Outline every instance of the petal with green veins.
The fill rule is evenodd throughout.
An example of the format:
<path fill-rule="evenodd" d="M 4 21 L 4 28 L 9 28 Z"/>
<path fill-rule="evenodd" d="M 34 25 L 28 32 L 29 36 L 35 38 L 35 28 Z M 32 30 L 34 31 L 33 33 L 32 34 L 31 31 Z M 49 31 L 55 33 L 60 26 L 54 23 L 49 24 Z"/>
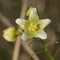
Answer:
<path fill-rule="evenodd" d="M 21 36 L 21 39 L 24 41 L 31 39 L 33 37 L 31 37 L 24 32 Z"/>
<path fill-rule="evenodd" d="M 51 20 L 49 19 L 43 19 L 41 20 L 40 21 L 40 25 L 41 29 L 44 29 L 50 22 L 51 24 Z"/>
<path fill-rule="evenodd" d="M 39 16 L 38 16 L 36 8 L 32 8 L 30 13 L 29 20 L 36 21 L 40 20 L 39 19 Z"/>
<path fill-rule="evenodd" d="M 47 35 L 45 31 L 41 31 L 37 36 L 34 36 L 41 39 L 47 39 Z"/>
<path fill-rule="evenodd" d="M 19 25 L 21 29 L 25 30 L 24 29 L 25 22 L 28 20 L 17 18 L 19 19 L 15 19 L 17 20 L 15 21 L 17 25 Z"/>

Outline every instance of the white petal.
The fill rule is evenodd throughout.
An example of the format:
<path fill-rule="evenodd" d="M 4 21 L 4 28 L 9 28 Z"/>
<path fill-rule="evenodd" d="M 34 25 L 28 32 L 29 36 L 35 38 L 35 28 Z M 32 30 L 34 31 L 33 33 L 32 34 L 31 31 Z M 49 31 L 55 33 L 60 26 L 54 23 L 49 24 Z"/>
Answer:
<path fill-rule="evenodd" d="M 25 41 L 30 39 L 33 38 L 28 35 L 24 33 L 23 33 L 21 37 L 22 40 Z"/>
<path fill-rule="evenodd" d="M 17 20 L 16 18 L 16 22 L 15 20 L 16 24 L 18 24 L 23 30 L 24 28 L 24 26 L 26 21 L 27 20 L 23 19 L 18 18 Z"/>
<path fill-rule="evenodd" d="M 40 38 L 41 39 L 47 39 L 47 35 L 45 31 L 41 31 L 36 37 Z"/>
<path fill-rule="evenodd" d="M 51 21 L 50 19 L 42 19 L 44 20 L 40 20 L 40 25 L 42 29 L 46 27 Z"/>
<path fill-rule="evenodd" d="M 39 16 L 38 16 L 36 8 L 32 8 L 29 18 L 29 20 L 39 20 Z"/>

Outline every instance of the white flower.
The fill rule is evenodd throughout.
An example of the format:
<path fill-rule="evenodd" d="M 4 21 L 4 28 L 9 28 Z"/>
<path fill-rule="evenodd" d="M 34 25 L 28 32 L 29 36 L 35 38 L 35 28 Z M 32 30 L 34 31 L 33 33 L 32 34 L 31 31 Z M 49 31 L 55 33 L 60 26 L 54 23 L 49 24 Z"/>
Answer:
<path fill-rule="evenodd" d="M 39 19 L 39 16 L 38 16 L 36 8 L 32 8 L 32 7 L 28 10 L 27 15 L 28 17 L 29 15 L 29 19 L 27 20 L 18 18 L 17 20 L 16 18 L 16 22 L 24 31 L 22 35 L 22 39 L 25 40 L 30 38 L 35 37 L 42 39 L 47 39 L 47 35 L 45 31 L 44 32 L 44 28 L 52 21 L 49 19 Z"/>

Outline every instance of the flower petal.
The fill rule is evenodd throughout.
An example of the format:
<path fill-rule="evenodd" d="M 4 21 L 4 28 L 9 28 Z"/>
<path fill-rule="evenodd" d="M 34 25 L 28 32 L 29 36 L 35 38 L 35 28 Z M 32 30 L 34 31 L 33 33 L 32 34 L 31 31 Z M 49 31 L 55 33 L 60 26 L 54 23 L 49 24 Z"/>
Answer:
<path fill-rule="evenodd" d="M 16 18 L 16 22 L 15 20 L 16 24 L 17 24 L 21 27 L 20 28 L 24 29 L 24 26 L 26 21 L 27 20 L 18 18 L 17 20 Z"/>
<path fill-rule="evenodd" d="M 41 31 L 36 37 L 40 38 L 41 39 L 47 39 L 47 35 L 45 31 Z"/>
<path fill-rule="evenodd" d="M 42 30 L 44 28 L 52 21 L 49 19 L 42 19 L 44 20 L 40 20 L 40 24 Z"/>
<path fill-rule="evenodd" d="M 22 40 L 25 41 L 32 38 L 32 37 L 24 33 L 23 33 L 21 37 Z"/>
<path fill-rule="evenodd" d="M 26 15 L 29 16 L 33 7 L 30 7 L 27 12 Z"/>
<path fill-rule="evenodd" d="M 36 8 L 32 8 L 30 13 L 29 20 L 34 20 L 32 21 L 36 20 L 35 21 L 39 20 L 39 16 L 38 16 Z"/>

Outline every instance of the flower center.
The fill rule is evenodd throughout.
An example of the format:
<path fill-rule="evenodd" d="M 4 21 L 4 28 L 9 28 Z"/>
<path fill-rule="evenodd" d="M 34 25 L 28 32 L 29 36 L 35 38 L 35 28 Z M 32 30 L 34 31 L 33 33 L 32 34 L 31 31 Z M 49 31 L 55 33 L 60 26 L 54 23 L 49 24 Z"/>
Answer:
<path fill-rule="evenodd" d="M 33 24 L 30 24 L 29 29 L 29 30 L 33 32 L 37 30 L 37 25 Z"/>

